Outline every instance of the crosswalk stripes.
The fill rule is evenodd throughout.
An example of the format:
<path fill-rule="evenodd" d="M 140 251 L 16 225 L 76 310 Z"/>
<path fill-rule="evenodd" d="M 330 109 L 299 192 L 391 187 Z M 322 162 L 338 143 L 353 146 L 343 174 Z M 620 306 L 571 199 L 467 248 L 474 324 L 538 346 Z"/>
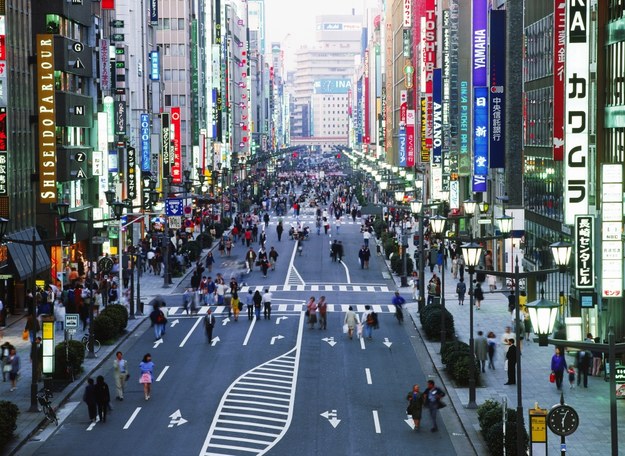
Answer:
<path fill-rule="evenodd" d="M 272 304 L 272 313 L 297 312 L 301 312 L 305 310 L 305 302 L 298 304 Z M 343 313 L 347 311 L 350 306 L 357 313 L 361 313 L 365 311 L 365 304 L 328 304 L 328 312 L 332 312 Z M 370 304 L 371 309 L 378 313 L 394 313 L 395 309 L 393 305 Z M 168 317 L 187 316 L 184 308 L 176 306 L 166 308 Z M 210 306 L 213 310 L 214 315 L 228 314 L 228 309 L 224 306 Z M 206 315 L 209 306 L 202 306 L 197 310 L 197 315 Z"/>
<path fill-rule="evenodd" d="M 311 285 L 304 285 L 300 282 L 299 284 L 279 285 L 272 285 L 268 286 L 262 285 L 243 286 L 241 289 L 241 293 L 247 293 L 250 289 L 253 291 L 263 291 L 268 288 L 271 292 L 290 291 L 319 291 L 329 292 L 333 291 L 350 292 L 363 292 L 386 293 L 391 291 L 388 286 L 380 285 Z"/>

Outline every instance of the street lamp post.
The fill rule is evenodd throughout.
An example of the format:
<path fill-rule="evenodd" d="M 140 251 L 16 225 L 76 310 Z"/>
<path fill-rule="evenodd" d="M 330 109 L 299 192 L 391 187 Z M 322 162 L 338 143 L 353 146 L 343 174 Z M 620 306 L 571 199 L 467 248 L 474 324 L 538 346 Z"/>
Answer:
<path fill-rule="evenodd" d="M 446 342 L 446 327 L 445 304 L 445 265 L 444 254 L 443 257 L 443 271 L 441 275 L 441 293 L 439 300 L 441 307 L 441 321 L 440 328 L 441 332 L 440 337 L 441 344 L 440 345 L 440 350 L 442 351 Z M 443 244 L 442 248 L 445 249 L 443 240 L 445 239 L 444 232 L 447 219 L 445 217 L 438 215 L 430 217 L 430 225 L 433 233 L 441 237 Z"/>
<path fill-rule="evenodd" d="M 424 245 L 424 226 L 423 201 L 413 201 L 411 204 L 411 210 L 418 220 L 419 224 L 419 229 L 418 233 L 419 239 L 418 250 L 418 260 L 419 264 L 418 269 L 418 310 L 419 314 L 422 310 L 424 305 L 424 269 L 424 259 L 423 255 Z"/>
<path fill-rule="evenodd" d="M 469 400 L 466 408 L 473 409 L 477 408 L 476 399 L 476 368 L 474 355 L 475 351 L 474 336 L 474 312 L 473 307 L 474 303 L 473 282 L 473 277 L 475 273 L 475 267 L 479 264 L 482 251 L 482 246 L 472 241 L 461 246 L 462 248 L 469 274 L 469 289 L 470 303 L 469 307 L 470 319 L 469 323 L 470 327 L 469 342 L 471 361 L 469 367 Z"/>
<path fill-rule="evenodd" d="M 403 215 L 402 213 L 401 226 L 401 232 L 402 254 L 402 274 L 400 280 L 400 287 L 408 287 L 407 276 L 407 236 L 405 232 L 405 222 L 403 219 Z M 399 190 L 394 192 L 395 200 L 399 205 L 403 201 L 404 197 L 404 192 Z"/>

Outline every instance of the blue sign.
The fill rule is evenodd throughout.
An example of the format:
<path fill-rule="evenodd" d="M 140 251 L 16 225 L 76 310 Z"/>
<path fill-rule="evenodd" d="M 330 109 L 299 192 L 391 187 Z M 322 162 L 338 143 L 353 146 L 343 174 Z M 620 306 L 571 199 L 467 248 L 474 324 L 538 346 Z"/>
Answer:
<path fill-rule="evenodd" d="M 405 127 L 400 126 L 398 139 L 399 141 L 399 166 L 403 167 L 407 166 L 407 140 Z"/>
<path fill-rule="evenodd" d="M 489 141 L 490 145 L 489 154 L 489 168 L 505 168 L 505 89 L 506 67 L 506 12 L 502 10 L 490 10 L 490 56 L 489 60 L 490 68 L 490 93 L 489 114 L 490 118 Z"/>
<path fill-rule="evenodd" d="M 150 121 L 149 114 L 143 112 L 140 116 L 140 123 L 141 145 L 141 172 L 148 172 L 151 170 L 150 163 Z"/>
<path fill-rule="evenodd" d="M 314 93 L 319 94 L 347 94 L 351 88 L 351 79 L 325 79 L 321 79 L 315 80 L 314 85 Z"/>
<path fill-rule="evenodd" d="M 433 107 L 433 121 L 432 162 L 434 165 L 441 166 L 443 161 L 442 156 L 443 129 L 442 114 L 442 73 L 440 67 L 433 70 L 432 99 Z"/>
<path fill-rule="evenodd" d="M 363 103 L 362 99 L 363 95 L 363 82 L 362 78 L 357 81 L 356 94 L 356 120 L 355 124 L 356 136 L 356 143 L 361 144 L 363 140 L 363 115 L 362 111 Z"/>
<path fill-rule="evenodd" d="M 485 178 L 488 174 L 488 87 L 474 87 L 474 104 L 473 141 L 473 192 L 486 192 L 486 180 Z M 485 177 L 483 179 L 476 179 L 475 176 Z"/>
<path fill-rule="evenodd" d="M 150 79 L 153 81 L 160 81 L 160 56 L 158 51 L 150 51 Z"/>
<path fill-rule="evenodd" d="M 184 207 L 182 198 L 167 198 L 165 205 L 165 212 L 167 216 L 183 216 L 183 207 Z"/>

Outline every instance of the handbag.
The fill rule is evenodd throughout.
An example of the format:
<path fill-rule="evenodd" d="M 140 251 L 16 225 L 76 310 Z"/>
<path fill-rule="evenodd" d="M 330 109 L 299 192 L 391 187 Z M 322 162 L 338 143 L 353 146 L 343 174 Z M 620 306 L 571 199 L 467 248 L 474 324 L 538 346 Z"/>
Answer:
<path fill-rule="evenodd" d="M 441 409 L 446 407 L 447 405 L 446 403 L 439 399 L 438 402 L 438 409 Z"/>
<path fill-rule="evenodd" d="M 12 371 L 12 367 L 11 364 L 5 364 L 3 367 L 3 372 L 8 373 Z"/>
<path fill-rule="evenodd" d="M 345 324 L 343 326 L 343 333 L 346 334 L 348 333 L 348 326 L 349 325 Z"/>
<path fill-rule="evenodd" d="M 550 384 L 551 383 L 555 383 L 555 373 L 553 372 L 552 371 L 549 377 Z"/>
<path fill-rule="evenodd" d="M 29 332 L 28 330 L 24 330 L 22 334 L 22 338 L 25 342 L 26 341 L 29 339 Z"/>
<path fill-rule="evenodd" d="M 306 310 L 305 313 L 305 315 L 307 318 L 310 314 L 309 310 Z"/>
<path fill-rule="evenodd" d="M 125 377 L 125 379 L 127 382 L 130 378 L 130 374 L 127 373 Z"/>

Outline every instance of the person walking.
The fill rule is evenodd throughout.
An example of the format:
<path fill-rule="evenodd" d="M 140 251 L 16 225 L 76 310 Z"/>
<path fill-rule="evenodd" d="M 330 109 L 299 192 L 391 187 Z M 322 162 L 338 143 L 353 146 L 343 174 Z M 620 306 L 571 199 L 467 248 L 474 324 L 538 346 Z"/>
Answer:
<path fill-rule="evenodd" d="M 494 360 L 496 349 L 497 341 L 496 336 L 494 332 L 490 331 L 487 336 L 488 350 L 488 361 L 489 361 L 488 365 L 489 369 L 495 370 Z"/>
<path fill-rule="evenodd" d="M 10 366 L 9 375 L 9 379 L 11 382 L 11 386 L 10 391 L 12 392 L 16 390 L 16 385 L 18 377 L 20 372 L 21 366 L 21 361 L 19 355 L 17 355 L 15 347 L 12 347 L 9 353 L 8 362 L 7 362 Z"/>
<path fill-rule="evenodd" d="M 414 431 L 419 431 L 420 427 L 420 422 L 422 414 L 422 411 L 424 400 L 423 394 L 420 392 L 420 388 L 418 384 L 414 384 L 412 391 L 408 393 L 407 398 L 409 403 L 406 411 L 408 415 L 410 415 L 413 420 L 414 426 Z"/>
<path fill-rule="evenodd" d="M 464 301 L 466 292 L 466 285 L 463 278 L 461 278 L 456 287 L 456 291 L 458 298 L 458 304 L 460 305 L 464 305 Z"/>
<path fill-rule="evenodd" d="M 256 316 L 256 320 L 260 320 L 260 316 L 261 308 L 263 300 L 262 296 L 259 290 L 256 290 L 252 299 L 253 299 L 255 315 Z"/>
<path fill-rule="evenodd" d="M 29 311 L 26 322 L 24 330 L 28 332 L 30 343 L 33 344 L 38 333 L 40 329 L 39 321 L 33 312 Z"/>
<path fill-rule="evenodd" d="M 412 292 L 412 296 L 411 297 L 413 301 L 417 301 L 418 297 L 419 287 L 419 278 L 418 273 L 417 271 L 413 271 L 411 277 L 410 284 Z"/>
<path fill-rule="evenodd" d="M 483 302 L 484 296 L 483 291 L 479 282 L 478 281 L 475 285 L 474 292 L 473 290 L 474 298 L 474 305 L 476 306 L 476 310 L 480 310 L 481 304 L 482 300 Z"/>
<path fill-rule="evenodd" d="M 164 333 L 164 328 L 167 322 L 164 314 L 160 307 L 161 307 L 160 302 L 156 302 L 153 307 L 153 310 L 150 314 L 150 320 L 152 325 L 154 328 L 155 341 L 161 339 Z"/>
<path fill-rule="evenodd" d="M 231 297 L 230 306 L 234 315 L 234 321 L 236 322 L 238 321 L 238 317 L 242 306 L 239 299 L 238 294 L 236 291 L 232 293 Z"/>
<path fill-rule="evenodd" d="M 95 390 L 95 386 L 93 378 L 87 378 L 87 385 L 83 394 L 83 400 L 86 404 L 88 408 L 88 413 L 90 422 L 95 422 L 97 417 L 97 404 Z"/>
<path fill-rule="evenodd" d="M 480 364 L 482 373 L 486 372 L 485 371 L 488 354 L 488 343 L 487 338 L 483 335 L 483 331 L 477 331 L 477 336 L 475 340 L 475 355 Z"/>
<path fill-rule="evenodd" d="M 567 363 L 565 358 L 561 351 L 561 347 L 556 347 L 554 355 L 552 356 L 551 365 L 551 370 L 554 375 L 555 373 L 555 381 L 557 389 L 561 390 L 564 372 L 567 370 Z"/>
<path fill-rule="evenodd" d="M 143 384 L 144 392 L 144 396 L 146 401 L 150 399 L 151 395 L 151 385 L 153 381 L 154 364 L 150 352 L 144 355 L 143 359 L 139 365 L 140 371 L 140 378 L 139 382 Z"/>
<path fill-rule="evenodd" d="M 114 373 L 116 389 L 116 400 L 123 401 L 124 397 L 124 392 L 125 384 L 129 376 L 127 362 L 123 357 L 122 351 L 117 351 L 115 360 L 113 361 L 114 367 Z"/>
<path fill-rule="evenodd" d="M 271 267 L 272 271 L 275 271 L 275 268 L 277 260 L 279 255 L 278 253 L 273 246 L 270 248 L 269 255 L 269 259 L 271 263 Z"/>
<path fill-rule="evenodd" d="M 253 318 L 253 311 L 254 305 L 253 296 L 253 292 L 250 288 L 247 295 L 246 296 L 246 304 L 248 320 L 252 320 Z"/>
<path fill-rule="evenodd" d="M 207 311 L 207 313 L 204 318 L 204 324 L 207 337 L 207 339 L 209 346 L 212 344 L 213 336 L 213 331 L 215 324 L 215 319 L 212 313 L 212 310 L 209 308 Z"/>
<path fill-rule="evenodd" d="M 350 339 L 353 339 L 353 333 L 356 325 L 360 325 L 360 321 L 357 315 L 353 310 L 353 306 L 349 306 L 344 318 L 344 325 L 347 325 L 347 333 Z"/>
<path fill-rule="evenodd" d="M 320 296 L 317 306 L 317 309 L 319 313 L 319 330 L 327 330 L 327 302 L 325 296 Z"/>
<path fill-rule="evenodd" d="M 309 329 L 313 329 L 316 322 L 317 322 L 317 318 L 316 314 L 317 306 L 315 302 L 315 297 L 311 296 L 308 301 L 306 305 L 306 314 L 308 317 L 308 321 Z"/>
<path fill-rule="evenodd" d="M 367 337 L 368 339 L 372 339 L 372 331 L 375 326 L 375 318 L 374 313 L 369 305 L 365 305 L 365 310 L 361 317 L 361 322 L 363 323 L 364 337 Z"/>
<path fill-rule="evenodd" d="M 215 260 L 213 255 L 211 251 L 209 251 L 206 258 L 205 263 L 206 268 L 210 274 L 212 271 L 213 265 L 215 264 Z"/>
<path fill-rule="evenodd" d="M 109 406 L 110 400 L 110 393 L 108 385 L 104 380 L 104 376 L 100 375 L 96 378 L 95 391 L 95 397 L 97 408 L 97 412 L 100 422 L 102 423 L 106 422 L 106 417 Z"/>
<path fill-rule="evenodd" d="M 284 229 L 282 222 L 283 221 L 279 221 L 278 226 L 277 224 L 276 230 L 277 234 L 278 242 L 281 242 L 281 239 Z"/>
<path fill-rule="evenodd" d="M 428 380 L 426 385 L 428 385 L 423 395 L 424 399 L 424 405 L 428 408 L 432 425 L 431 432 L 438 432 L 437 422 L 437 418 L 438 410 L 446 405 L 444 405 L 441 400 L 446 394 L 439 388 L 435 384 L 434 380 Z"/>
<path fill-rule="evenodd" d="M 508 380 L 505 385 L 516 385 L 516 375 L 517 353 L 517 348 L 515 344 L 515 339 L 513 338 L 509 340 L 509 345 L 508 349 L 506 353 L 507 367 Z"/>
<path fill-rule="evenodd" d="M 588 375 L 591 364 L 592 358 L 592 353 L 588 350 L 579 350 L 576 356 L 577 374 L 577 384 L 579 387 L 583 377 L 583 384 L 584 388 L 588 388 Z M 589 342 L 586 339 L 585 342 Z"/>
<path fill-rule="evenodd" d="M 269 319 L 270 321 L 271 313 L 271 309 L 272 293 L 270 292 L 268 288 L 266 288 L 264 293 L 262 297 L 263 307 L 263 311 L 264 319 Z"/>

